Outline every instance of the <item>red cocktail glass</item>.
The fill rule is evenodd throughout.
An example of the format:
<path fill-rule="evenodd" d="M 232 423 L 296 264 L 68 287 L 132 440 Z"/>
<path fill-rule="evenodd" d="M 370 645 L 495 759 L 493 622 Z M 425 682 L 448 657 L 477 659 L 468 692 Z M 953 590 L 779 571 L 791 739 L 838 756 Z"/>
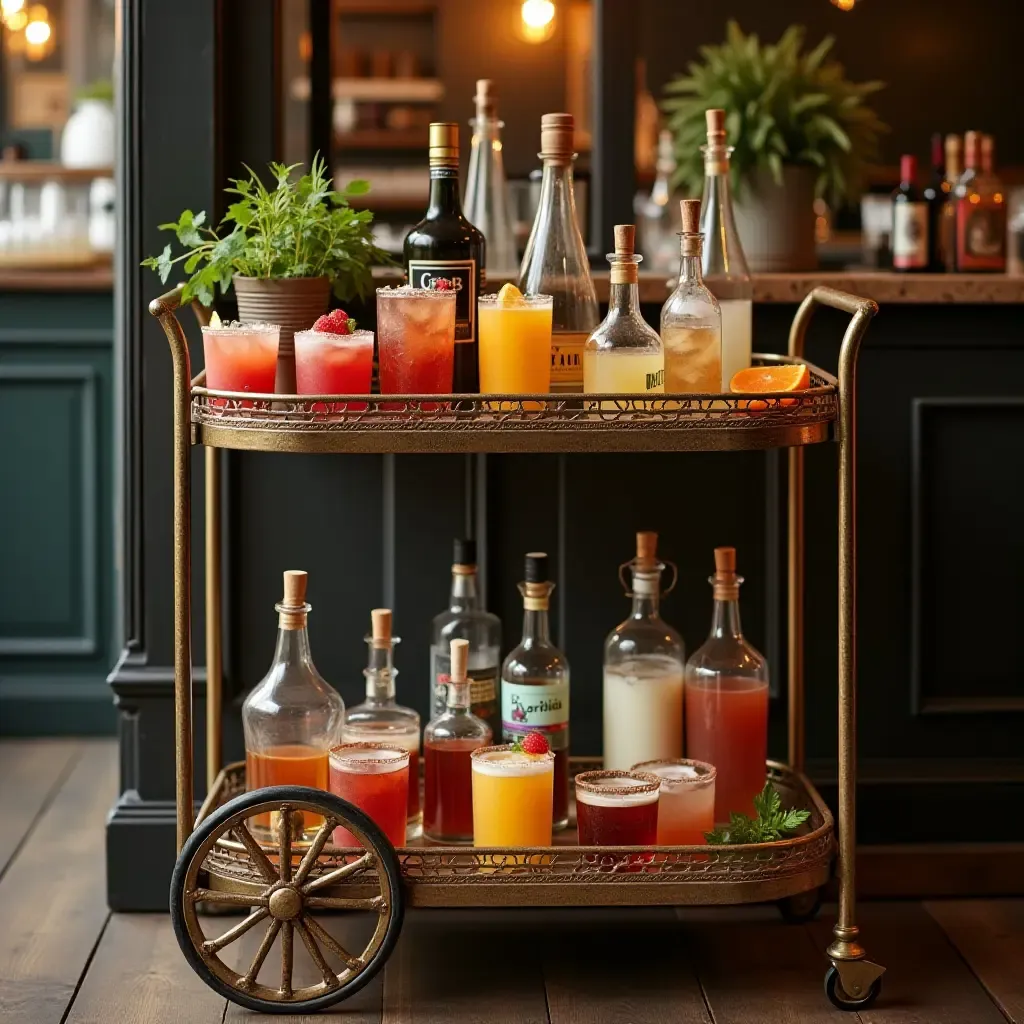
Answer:
<path fill-rule="evenodd" d="M 367 813 L 395 847 L 404 845 L 409 797 L 409 751 L 395 746 L 371 743 L 348 743 L 332 748 L 329 757 L 329 789 Z M 333 842 L 336 846 L 347 847 L 361 845 L 348 830 L 340 826 L 334 830 Z"/>
<path fill-rule="evenodd" d="M 372 373 L 374 334 L 370 331 L 356 331 L 345 335 L 323 331 L 309 330 L 295 333 L 295 361 L 297 393 L 301 395 L 370 394 Z M 364 411 L 367 403 L 313 403 L 313 411 Z"/>
<path fill-rule="evenodd" d="M 206 374 L 206 387 L 212 390 L 274 394 L 280 328 L 276 324 L 230 322 L 202 328 Z M 252 407 L 252 402 L 241 402 L 241 407 Z M 225 404 L 223 400 L 211 400 L 212 404 Z"/>

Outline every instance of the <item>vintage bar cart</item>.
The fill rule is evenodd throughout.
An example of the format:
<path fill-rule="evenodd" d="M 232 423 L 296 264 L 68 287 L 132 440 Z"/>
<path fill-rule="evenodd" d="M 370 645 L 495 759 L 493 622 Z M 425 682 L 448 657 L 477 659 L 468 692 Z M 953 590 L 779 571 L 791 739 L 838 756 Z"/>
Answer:
<path fill-rule="evenodd" d="M 302 1013 L 335 1004 L 360 988 L 382 967 L 398 938 L 405 906 L 468 907 L 700 905 L 778 901 L 785 916 L 802 920 L 816 912 L 819 889 L 828 881 L 836 847 L 832 814 L 804 774 L 804 603 L 803 446 L 832 439 L 838 443 L 839 686 L 839 917 L 827 955 L 826 994 L 840 1009 L 862 1009 L 875 1001 L 884 969 L 866 959 L 855 922 L 855 375 L 859 349 L 876 304 L 829 288 L 815 288 L 801 304 L 791 327 L 788 356 L 755 355 L 755 362 L 802 362 L 808 324 L 817 305 L 829 306 L 852 315 L 841 345 L 837 379 L 813 366 L 811 388 L 791 396 L 612 397 L 616 408 L 593 411 L 573 396 L 454 396 L 440 404 L 435 396 L 357 396 L 355 410 L 347 409 L 345 396 L 266 396 L 210 391 L 201 373 L 192 381 L 187 340 L 176 315 L 181 290 L 164 295 L 149 306 L 169 338 L 174 366 L 174 520 L 177 861 L 171 882 L 170 907 L 178 942 L 195 971 L 215 990 L 245 1007 L 268 1012 Z M 422 843 L 395 850 L 369 818 L 336 795 L 301 787 L 277 787 L 245 792 L 244 764 L 221 765 L 221 571 L 218 449 L 332 453 L 726 451 L 789 447 L 788 558 L 789 765 L 769 762 L 766 770 L 787 802 L 812 812 L 801 834 L 779 842 L 729 847 L 588 848 L 564 844 L 540 849 L 479 849 Z M 206 445 L 207 797 L 194 822 L 190 618 L 191 554 L 190 458 L 192 445 Z M 314 912 L 358 911 L 372 919 L 368 937 L 350 950 L 317 921 Z M 321 977 L 314 984 L 293 985 L 296 932 Z M 324 816 L 324 824 L 308 844 L 293 839 L 301 810 Z M 275 842 L 260 844 L 246 822 L 267 811 L 275 813 Z M 337 823 L 356 835 L 363 849 L 338 849 L 328 842 Z M 265 929 L 255 950 L 234 961 L 220 954 L 240 942 L 254 943 L 258 925 Z M 245 919 L 226 929 L 216 912 L 247 912 Z M 281 968 L 271 980 L 268 955 L 279 944 Z"/>

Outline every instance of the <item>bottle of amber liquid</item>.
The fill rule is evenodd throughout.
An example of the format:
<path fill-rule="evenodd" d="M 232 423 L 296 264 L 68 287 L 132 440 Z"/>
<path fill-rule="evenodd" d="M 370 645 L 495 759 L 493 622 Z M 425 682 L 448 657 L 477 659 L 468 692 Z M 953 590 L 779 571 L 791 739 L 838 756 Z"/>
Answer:
<path fill-rule="evenodd" d="M 249 791 L 275 785 L 298 785 L 328 790 L 328 751 L 339 742 L 345 713 L 343 699 L 318 673 L 311 657 L 306 620 L 311 607 L 306 603 L 307 574 L 300 570 L 285 571 L 283 600 L 275 606 L 279 616 L 278 640 L 269 672 L 243 702 L 242 717 L 246 750 L 246 786 Z M 269 834 L 275 825 L 272 813 L 251 818 L 251 827 Z M 318 815 L 304 814 L 303 835 L 309 839 L 323 821 Z"/>

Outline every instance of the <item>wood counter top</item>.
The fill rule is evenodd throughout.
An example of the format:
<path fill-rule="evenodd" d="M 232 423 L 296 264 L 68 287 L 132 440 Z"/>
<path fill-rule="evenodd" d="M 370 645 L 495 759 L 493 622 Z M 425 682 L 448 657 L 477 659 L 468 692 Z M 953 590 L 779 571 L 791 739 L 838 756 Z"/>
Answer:
<path fill-rule="evenodd" d="M 99 265 L 80 269 L 24 270 L 9 268 L 0 269 L 0 292 L 53 292 L 112 291 L 114 286 L 114 276 L 112 268 L 108 262 Z"/>

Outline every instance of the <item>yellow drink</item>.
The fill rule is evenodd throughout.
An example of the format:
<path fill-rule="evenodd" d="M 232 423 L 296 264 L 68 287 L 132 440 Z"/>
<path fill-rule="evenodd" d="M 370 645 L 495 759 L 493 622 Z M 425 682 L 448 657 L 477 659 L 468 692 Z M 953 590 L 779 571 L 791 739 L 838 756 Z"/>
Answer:
<path fill-rule="evenodd" d="M 584 392 L 588 394 L 615 393 L 634 394 L 640 397 L 664 393 L 664 358 L 661 353 L 633 352 L 622 349 L 606 351 L 585 350 L 584 355 Z M 617 408 L 615 402 L 602 402 L 599 408 L 613 410 Z M 597 408 L 596 403 L 592 403 L 590 408 Z"/>
<path fill-rule="evenodd" d="M 500 296 L 482 296 L 478 304 L 480 393 L 521 394 L 546 394 L 551 390 L 552 301 L 550 296 L 517 296 L 505 300 Z"/>
<path fill-rule="evenodd" d="M 531 847 L 551 845 L 552 829 L 553 769 L 554 757 L 551 753 L 536 755 L 514 752 L 507 745 L 480 748 L 472 753 L 472 775 L 474 847 Z"/>

